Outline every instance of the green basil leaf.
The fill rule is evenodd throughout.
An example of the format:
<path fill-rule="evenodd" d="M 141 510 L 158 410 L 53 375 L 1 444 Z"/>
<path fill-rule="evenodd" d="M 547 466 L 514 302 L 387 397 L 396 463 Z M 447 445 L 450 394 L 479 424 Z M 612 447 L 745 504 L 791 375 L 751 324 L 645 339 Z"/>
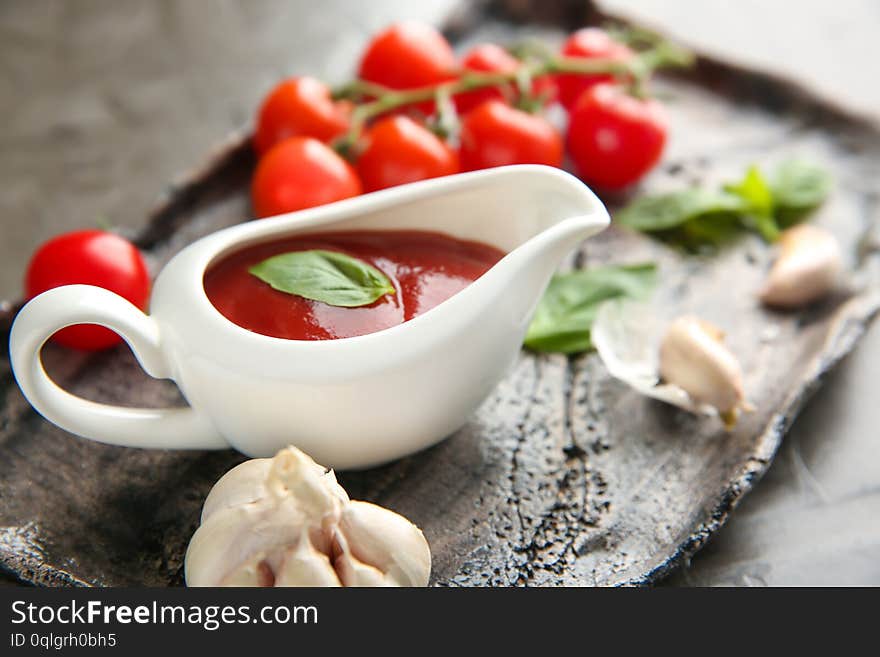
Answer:
<path fill-rule="evenodd" d="M 767 215 L 772 215 L 774 204 L 774 196 L 768 183 L 757 166 L 751 165 L 743 178 L 739 183 L 731 183 L 724 186 L 724 190 L 738 196 L 746 202 L 749 211 Z"/>
<path fill-rule="evenodd" d="M 640 299 L 648 296 L 656 283 L 656 267 L 652 262 L 634 265 L 608 266 L 554 275 L 538 306 L 524 341 L 526 347 L 535 351 L 571 354 L 586 351 L 592 348 L 590 329 L 600 304 L 609 299 L 620 297 Z"/>
<path fill-rule="evenodd" d="M 395 288 L 382 272 L 365 262 L 342 253 L 322 250 L 308 250 L 281 254 L 269 258 L 249 268 L 250 273 L 277 290 L 334 306 L 355 307 L 368 305 L 385 295 L 395 293 Z"/>
<path fill-rule="evenodd" d="M 696 252 L 713 252 L 732 240 L 742 234 L 743 224 L 740 216 L 732 213 L 701 216 L 672 231 L 660 236 L 666 241 L 679 246 L 689 251 Z"/>
<path fill-rule="evenodd" d="M 744 202 L 743 215 L 744 223 L 749 227 L 755 229 L 767 241 L 775 241 L 779 235 L 779 228 L 774 217 L 774 195 L 768 183 L 757 166 L 751 165 L 747 171 L 746 175 L 740 182 L 727 184 L 724 188 L 727 192 L 734 194 Z"/>
<path fill-rule="evenodd" d="M 830 174 L 818 165 L 798 159 L 784 161 L 776 170 L 771 181 L 771 187 L 780 222 L 784 225 L 789 225 L 823 202 L 831 191 L 832 181 Z"/>
<path fill-rule="evenodd" d="M 644 232 L 666 231 L 683 225 L 693 220 L 713 215 L 742 212 L 744 204 L 739 196 L 719 191 L 713 191 L 701 188 L 691 188 L 683 190 L 654 196 L 641 197 L 617 213 L 615 218 L 617 222 L 630 228 Z"/>

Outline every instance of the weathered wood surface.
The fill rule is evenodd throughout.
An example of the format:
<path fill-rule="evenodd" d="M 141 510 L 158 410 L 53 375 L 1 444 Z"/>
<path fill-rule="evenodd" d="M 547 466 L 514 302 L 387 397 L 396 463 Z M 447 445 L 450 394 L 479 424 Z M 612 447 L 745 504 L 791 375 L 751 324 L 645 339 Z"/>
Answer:
<path fill-rule="evenodd" d="M 876 172 L 880 140 L 874 131 L 792 87 L 708 61 L 691 75 L 662 85 L 671 96 L 674 141 L 664 168 L 647 183 L 653 190 L 698 179 L 709 182 L 736 176 L 752 161 L 764 163 L 795 153 L 823 161 L 837 173 L 839 190 L 814 220 L 834 228 L 870 286 L 849 298 L 840 297 L 805 314 L 781 315 L 761 311 L 752 297 L 771 255 L 759 241 L 746 239 L 714 259 L 686 258 L 639 236 L 612 230 L 588 244 L 578 259 L 587 263 L 657 259 L 663 266 L 662 300 L 678 309 L 696 311 L 724 326 L 745 367 L 749 396 L 759 407 L 728 435 L 713 422 L 695 419 L 638 397 L 607 377 L 594 354 L 572 359 L 523 354 L 516 368 L 466 429 L 431 450 L 380 469 L 340 476 L 352 495 L 384 504 L 404 513 L 423 527 L 433 549 L 435 584 L 609 584 L 649 582 L 701 545 L 768 465 L 788 424 L 823 372 L 853 345 L 879 304 L 875 258 L 864 255 L 876 218 Z M 74 439 L 40 419 L 19 395 L 4 359 L 0 372 L 4 394 L 0 440 L 5 457 L 0 466 L 0 561 L 27 580 L 42 583 L 135 584 L 180 584 L 182 557 L 204 496 L 216 477 L 243 457 L 230 453 L 151 452 L 108 447 Z M 194 238 L 248 217 L 244 188 L 253 162 L 247 147 L 236 141 L 208 167 L 199 184 L 179 187 L 139 239 L 156 267 Z M 140 405 L 181 403 L 172 384 L 148 380 L 127 351 L 77 358 L 50 347 L 45 355 L 49 371 L 68 388 L 91 398 Z M 463 42 L 490 34 L 512 39 L 519 29 L 506 22 L 481 21 L 456 27 Z M 566 12 L 560 20 L 580 20 Z"/>

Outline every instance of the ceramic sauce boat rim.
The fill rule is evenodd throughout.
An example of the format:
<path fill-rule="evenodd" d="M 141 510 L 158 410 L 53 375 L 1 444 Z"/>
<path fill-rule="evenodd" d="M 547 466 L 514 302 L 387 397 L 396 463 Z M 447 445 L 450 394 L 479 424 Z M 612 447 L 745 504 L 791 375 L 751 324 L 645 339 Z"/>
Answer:
<path fill-rule="evenodd" d="M 253 220 L 212 233 L 194 242 L 172 260 L 193 248 L 200 253 L 190 266 L 195 272 L 196 302 L 214 319 L 218 319 L 229 336 L 289 350 L 318 350 L 370 345 L 380 340 L 394 339 L 407 332 L 416 331 L 439 314 L 465 303 L 509 267 L 526 262 L 540 250 L 540 241 L 552 238 L 555 233 L 575 229 L 600 231 L 611 221 L 604 205 L 592 190 L 571 174 L 560 169 L 542 165 L 511 165 L 411 183 L 308 209 L 268 218 Z M 392 206 L 473 186 L 481 181 L 529 171 L 546 176 L 554 176 L 579 189 L 591 211 L 582 215 L 563 218 L 528 239 L 506 254 L 480 277 L 455 294 L 427 311 L 399 324 L 362 335 L 324 340 L 303 340 L 275 337 L 251 331 L 237 324 L 222 314 L 209 299 L 204 287 L 204 276 L 209 267 L 223 257 L 251 245 L 270 241 L 273 237 L 304 234 L 362 214 L 377 212 Z"/>

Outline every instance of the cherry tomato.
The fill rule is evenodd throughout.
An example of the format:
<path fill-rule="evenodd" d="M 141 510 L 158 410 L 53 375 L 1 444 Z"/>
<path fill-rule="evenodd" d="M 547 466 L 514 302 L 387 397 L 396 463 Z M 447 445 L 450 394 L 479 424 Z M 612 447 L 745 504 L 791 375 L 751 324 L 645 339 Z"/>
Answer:
<path fill-rule="evenodd" d="M 254 145 L 259 155 L 263 155 L 274 145 L 286 138 L 294 136 L 308 136 L 326 142 L 345 132 L 348 127 L 348 117 L 343 104 L 333 102 L 329 88 L 318 80 L 310 77 L 289 78 L 275 87 L 264 100 L 259 110 L 254 139 Z"/>
<path fill-rule="evenodd" d="M 454 78 L 456 67 L 455 56 L 449 43 L 434 27 L 416 22 L 401 22 L 393 25 L 375 37 L 369 44 L 360 61 L 359 75 L 362 79 L 394 89 L 410 89 L 434 85 Z M 415 106 L 428 115 L 433 109 L 433 102 L 426 102 Z"/>
<path fill-rule="evenodd" d="M 123 297 L 141 309 L 146 307 L 150 289 L 150 278 L 143 258 L 135 246 L 120 236 L 99 230 L 83 230 L 60 235 L 44 243 L 33 255 L 28 266 L 25 279 L 25 296 L 30 299 L 54 287 L 73 284 L 87 284 L 102 287 Z M 120 335 L 99 325 L 84 324 L 67 327 L 55 333 L 52 340 L 66 346 L 90 351 L 108 348 L 120 342 Z"/>
<path fill-rule="evenodd" d="M 584 91 L 571 112 L 567 138 L 567 146 L 580 176 L 586 181 L 606 189 L 619 189 L 635 182 L 648 172 L 660 159 L 667 138 L 668 126 L 663 108 L 657 101 L 639 99 L 629 95 L 623 88 L 612 84 L 601 84 Z"/>
<path fill-rule="evenodd" d="M 563 155 L 563 141 L 558 132 L 543 117 L 524 112 L 497 100 L 486 101 L 465 116 L 462 122 L 460 153 L 461 165 L 465 171 L 506 165 L 532 163 L 561 167 Z"/>
<path fill-rule="evenodd" d="M 367 192 L 430 178 L 454 174 L 459 171 L 458 154 L 444 142 L 428 130 L 406 116 L 390 116 L 380 120 L 370 128 L 365 137 L 365 146 L 357 161 L 357 172 Z"/>
<path fill-rule="evenodd" d="M 598 28 L 585 28 L 572 33 L 563 45 L 561 52 L 564 56 L 588 59 L 609 59 L 615 61 L 626 61 L 633 57 L 635 53 L 625 45 L 613 39 L 604 31 Z M 611 81 L 615 78 L 611 75 L 596 75 L 588 76 L 572 74 L 561 74 L 556 76 L 556 82 L 559 100 L 566 108 L 571 109 L 581 93 L 592 86 L 601 83 Z"/>
<path fill-rule="evenodd" d="M 471 71 L 489 73 L 509 73 L 515 71 L 520 65 L 520 61 L 498 45 L 487 43 L 475 47 L 461 60 L 461 68 L 465 71 Z M 475 108 L 487 100 L 505 100 L 516 93 L 513 83 L 500 87 L 491 87 L 458 94 L 453 97 L 459 114 L 464 114 Z M 553 76 L 536 77 L 532 82 L 532 95 L 543 99 L 545 103 L 552 101 L 556 95 L 556 88 Z"/>
<path fill-rule="evenodd" d="M 554 101 L 558 98 L 558 87 L 554 75 L 546 75 L 535 77 L 532 82 L 532 96 L 542 99 L 543 104 L 546 105 Z"/>
<path fill-rule="evenodd" d="M 252 204 L 257 217 L 268 217 L 333 202 L 361 194 L 361 185 L 352 167 L 335 152 L 320 141 L 309 137 L 293 137 L 281 142 L 268 151 L 258 164 L 252 182 Z"/>
<path fill-rule="evenodd" d="M 461 61 L 461 68 L 465 71 L 471 71 L 485 73 L 509 73 L 517 70 L 520 65 L 519 61 L 505 50 L 496 44 L 486 43 L 477 46 L 470 50 Z M 463 114 L 473 109 L 486 100 L 505 100 L 505 95 L 501 88 L 491 87 L 463 93 L 454 96 L 456 107 L 459 113 Z M 512 90 L 511 85 L 507 85 L 508 89 Z"/>

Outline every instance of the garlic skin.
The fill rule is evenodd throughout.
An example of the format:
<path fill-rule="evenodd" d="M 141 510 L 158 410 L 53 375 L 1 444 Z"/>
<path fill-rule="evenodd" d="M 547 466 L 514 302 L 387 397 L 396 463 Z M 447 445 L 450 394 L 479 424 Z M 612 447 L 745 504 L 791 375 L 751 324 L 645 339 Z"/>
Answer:
<path fill-rule="evenodd" d="M 256 501 L 266 495 L 264 483 L 271 466 L 271 459 L 261 458 L 246 460 L 226 473 L 212 488 L 203 505 L 200 523 L 204 523 L 207 518 L 218 510 Z"/>
<path fill-rule="evenodd" d="M 835 237 L 828 231 L 813 225 L 803 224 L 784 230 L 779 239 L 780 248 L 779 255 L 772 267 L 759 294 L 760 301 L 769 306 L 784 309 L 795 309 L 816 301 L 829 293 L 836 286 L 842 270 L 842 257 L 840 247 Z"/>
<path fill-rule="evenodd" d="M 673 321 L 669 326 L 661 342 L 659 353 L 659 374 L 665 382 L 679 386 L 697 404 L 705 404 L 715 408 L 729 427 L 735 423 L 739 410 L 747 406 L 744 398 L 741 368 L 736 358 L 723 343 L 723 332 L 708 322 L 692 316 L 683 316 Z"/>
<path fill-rule="evenodd" d="M 204 503 L 201 524 L 191 540 L 184 560 L 187 586 L 426 586 L 429 581 L 431 561 L 429 546 L 421 531 L 405 518 L 387 509 L 365 502 L 351 501 L 331 470 L 327 471 L 298 449 L 289 446 L 270 459 L 253 459 L 233 468 L 217 482 Z"/>

